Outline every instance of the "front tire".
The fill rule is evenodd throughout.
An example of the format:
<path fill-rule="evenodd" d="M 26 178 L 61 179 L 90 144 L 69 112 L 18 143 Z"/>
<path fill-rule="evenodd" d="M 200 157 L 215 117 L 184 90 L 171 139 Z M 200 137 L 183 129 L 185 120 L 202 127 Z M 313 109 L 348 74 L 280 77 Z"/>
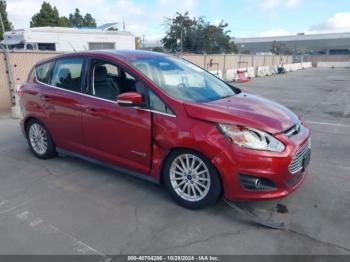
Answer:
<path fill-rule="evenodd" d="M 41 159 L 47 159 L 52 158 L 57 155 L 56 154 L 56 148 L 52 138 L 47 129 L 42 123 L 37 120 L 33 119 L 28 122 L 26 129 L 26 134 L 28 143 L 31 150 L 33 154 L 37 157 Z"/>
<path fill-rule="evenodd" d="M 221 182 L 218 173 L 212 163 L 203 155 L 191 150 L 182 149 L 174 151 L 170 154 L 165 163 L 163 177 L 165 186 L 174 200 L 182 206 L 192 209 L 200 209 L 211 205 L 217 202 L 221 194 Z"/>

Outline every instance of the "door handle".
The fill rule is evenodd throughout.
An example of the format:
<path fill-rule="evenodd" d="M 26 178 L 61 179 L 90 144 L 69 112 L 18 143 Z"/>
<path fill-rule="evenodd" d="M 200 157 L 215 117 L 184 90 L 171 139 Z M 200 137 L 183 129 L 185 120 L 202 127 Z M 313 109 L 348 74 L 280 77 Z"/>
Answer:
<path fill-rule="evenodd" d="M 98 116 L 99 114 L 97 109 L 95 108 L 86 108 L 86 112 L 89 114 L 93 115 L 94 116 Z"/>
<path fill-rule="evenodd" d="M 97 109 L 95 108 L 87 108 L 86 111 L 89 112 L 96 113 L 97 111 Z"/>
<path fill-rule="evenodd" d="M 47 102 L 51 101 L 53 99 L 49 96 L 47 95 L 43 95 L 40 97 L 42 101 Z"/>

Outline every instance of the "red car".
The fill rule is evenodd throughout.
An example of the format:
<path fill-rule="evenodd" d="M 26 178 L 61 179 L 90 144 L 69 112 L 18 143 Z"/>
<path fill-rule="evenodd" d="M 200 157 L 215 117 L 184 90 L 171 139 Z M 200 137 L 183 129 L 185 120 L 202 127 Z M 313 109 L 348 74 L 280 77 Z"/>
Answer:
<path fill-rule="evenodd" d="M 26 82 L 19 90 L 24 117 L 21 126 L 31 150 L 40 159 L 52 158 L 59 152 L 82 158 L 146 180 L 163 184 L 177 203 L 189 208 L 200 208 L 215 203 L 222 195 L 229 200 L 257 200 L 283 197 L 295 190 L 304 180 L 310 159 L 310 130 L 293 112 L 274 102 L 242 91 L 228 84 L 204 70 L 182 59 L 168 55 L 139 51 L 95 51 L 61 55 L 36 64 Z"/>

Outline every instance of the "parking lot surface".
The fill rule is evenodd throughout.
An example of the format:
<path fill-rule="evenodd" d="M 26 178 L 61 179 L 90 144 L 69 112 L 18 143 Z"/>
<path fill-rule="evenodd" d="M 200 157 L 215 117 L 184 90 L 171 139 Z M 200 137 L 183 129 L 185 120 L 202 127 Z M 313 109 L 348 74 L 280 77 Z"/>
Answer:
<path fill-rule="evenodd" d="M 45 161 L 37 159 L 31 154 L 19 128 L 18 120 L 11 120 L 6 113 L 0 114 L 0 254 L 218 254 L 350 254 L 350 69 L 313 69 L 288 74 L 255 79 L 245 84 L 238 84 L 242 89 L 282 103 L 301 115 L 312 128 L 312 161 L 309 174 L 304 183 L 296 192 L 281 200 L 239 203 L 241 207 L 248 209 L 265 218 L 285 222 L 286 230 L 274 230 L 256 225 L 229 207 L 222 201 L 212 207 L 197 211 L 187 210 L 175 204 L 161 187 L 79 160 L 63 156 Z"/>

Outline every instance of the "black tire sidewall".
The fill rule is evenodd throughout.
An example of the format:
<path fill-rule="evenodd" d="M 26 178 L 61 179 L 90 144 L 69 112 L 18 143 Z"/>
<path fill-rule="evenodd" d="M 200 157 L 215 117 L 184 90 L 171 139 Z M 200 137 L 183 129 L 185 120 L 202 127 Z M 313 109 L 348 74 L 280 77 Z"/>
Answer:
<path fill-rule="evenodd" d="M 26 136 L 28 144 L 32 153 L 37 157 L 41 159 L 46 159 L 53 158 L 55 155 L 56 157 L 56 148 L 53 140 L 47 128 L 39 121 L 35 119 L 30 119 L 26 126 Z M 35 151 L 30 142 L 29 136 L 29 132 L 30 128 L 33 124 L 37 124 L 41 126 L 46 132 L 47 140 L 48 144 L 46 152 L 43 154 L 39 154 Z"/>
<path fill-rule="evenodd" d="M 219 199 L 221 195 L 222 191 L 222 187 L 220 178 L 219 174 L 216 169 L 210 161 L 202 154 L 193 150 L 187 149 L 179 149 L 172 152 L 167 158 L 164 164 L 163 173 L 163 181 L 164 185 L 171 196 L 177 203 L 184 207 L 191 209 L 199 209 L 207 207 L 216 203 Z M 206 165 L 209 171 L 210 175 L 211 183 L 209 191 L 206 196 L 202 199 L 196 202 L 187 201 L 179 196 L 175 191 L 171 183 L 170 178 L 170 168 L 172 164 L 176 157 L 182 154 L 187 154 L 192 154 L 200 158 Z"/>

